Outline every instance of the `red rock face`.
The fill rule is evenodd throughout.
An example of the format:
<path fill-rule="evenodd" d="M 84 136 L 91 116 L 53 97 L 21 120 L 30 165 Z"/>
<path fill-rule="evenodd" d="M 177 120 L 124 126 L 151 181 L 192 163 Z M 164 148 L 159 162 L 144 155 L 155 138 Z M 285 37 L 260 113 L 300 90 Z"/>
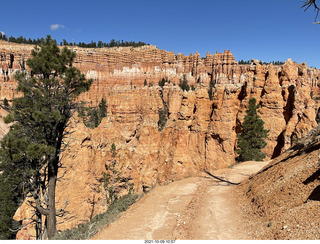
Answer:
<path fill-rule="evenodd" d="M 63 158 L 64 169 L 60 171 L 62 177 L 57 186 L 57 207 L 64 205 L 65 200 L 69 195 L 68 215 L 64 217 L 64 223 L 57 226 L 60 230 L 71 228 L 99 213 L 105 211 L 107 207 L 103 191 L 99 192 L 95 189 L 99 182 L 105 163 L 111 158 L 110 149 L 112 143 L 116 144 L 123 168 L 123 174 L 131 178 L 137 192 L 141 192 L 143 187 L 150 187 L 194 175 L 203 170 L 211 170 L 227 167 L 235 163 L 236 134 L 240 132 L 249 99 L 254 96 L 260 105 L 260 115 L 269 131 L 265 150 L 268 158 L 276 157 L 293 144 L 295 137 L 304 137 L 316 124 L 316 113 L 319 106 L 310 96 L 317 96 L 320 70 L 308 68 L 305 64 L 297 64 L 289 60 L 282 66 L 262 65 L 254 59 L 250 65 L 238 65 L 230 50 L 212 55 L 208 53 L 203 60 L 198 53 L 188 56 L 160 50 L 152 45 L 138 48 L 123 48 L 93 49 L 73 48 L 77 55 L 75 65 L 90 78 L 96 79 L 90 90 L 78 99 L 96 105 L 103 97 L 107 99 L 108 114 L 97 129 L 88 129 L 77 118 L 72 122 L 75 132 L 69 140 L 70 145 Z M 0 42 L 0 99 L 17 97 L 16 84 L 12 79 L 14 70 L 19 70 L 23 54 L 27 60 L 32 46 L 11 44 Z M 168 119 L 163 130 L 158 130 L 159 112 L 165 105 L 168 109 Z M 184 74 L 190 83 L 196 87 L 194 91 L 183 92 L 178 85 Z M 28 207 L 24 204 L 17 213 L 16 219 L 21 220 L 28 215 Z M 212 100 L 209 99 L 208 90 L 210 80 L 215 83 Z M 164 77 L 170 79 L 171 83 L 159 88 L 158 81 Z M 14 62 L 10 58 L 10 54 L 14 54 Z M 143 86 L 146 79 L 148 86 Z"/>

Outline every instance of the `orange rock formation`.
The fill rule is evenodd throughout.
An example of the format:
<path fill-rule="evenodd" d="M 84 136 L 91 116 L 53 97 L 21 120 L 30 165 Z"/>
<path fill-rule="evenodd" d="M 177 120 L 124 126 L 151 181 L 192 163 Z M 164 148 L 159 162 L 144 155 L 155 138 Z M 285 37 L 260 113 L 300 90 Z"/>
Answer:
<path fill-rule="evenodd" d="M 70 145 L 63 158 L 64 169 L 60 170 L 61 179 L 57 186 L 57 201 L 58 209 L 69 196 L 68 214 L 63 218 L 64 223 L 57 226 L 60 230 L 71 228 L 103 211 L 107 208 L 103 192 L 98 192 L 96 188 L 105 164 L 110 158 L 110 146 L 114 142 L 119 150 L 120 162 L 124 165 L 123 172 L 135 185 L 135 189 L 139 192 L 145 187 L 150 187 L 197 174 L 201 170 L 210 170 L 227 167 L 235 163 L 236 134 L 240 132 L 249 98 L 255 97 L 261 106 L 260 114 L 265 123 L 265 128 L 269 130 L 266 151 L 268 158 L 276 157 L 294 143 L 295 138 L 305 136 L 316 124 L 316 116 L 319 105 L 311 97 L 311 90 L 316 96 L 318 89 L 320 71 L 288 60 L 283 66 L 261 65 L 254 59 L 250 65 L 238 65 L 230 50 L 212 55 L 208 53 L 204 60 L 199 53 L 188 56 L 160 50 L 153 46 L 146 46 L 138 48 L 113 48 L 95 49 L 73 48 L 77 55 L 75 65 L 85 73 L 87 77 L 96 79 L 90 91 L 82 95 L 80 99 L 96 105 L 102 97 L 107 98 L 108 114 L 97 129 L 89 129 L 76 119 L 72 121 L 75 131 L 69 139 Z M 29 58 L 32 46 L 0 42 L 0 99 L 10 99 L 18 95 L 15 90 L 16 84 L 12 78 L 14 70 L 20 69 L 23 57 Z M 158 131 L 159 109 L 168 106 L 168 120 L 163 130 Z M 185 73 L 190 84 L 195 84 L 195 91 L 182 91 L 177 84 Z M 18 211 L 15 218 L 21 220 L 26 216 L 28 207 L 25 203 Z M 172 82 L 161 89 L 157 84 L 162 77 L 169 78 Z M 214 82 L 213 100 L 209 100 L 208 87 L 210 81 Z M 144 80 L 154 85 L 150 87 L 143 86 Z M 19 233 L 22 237 L 30 229 Z"/>

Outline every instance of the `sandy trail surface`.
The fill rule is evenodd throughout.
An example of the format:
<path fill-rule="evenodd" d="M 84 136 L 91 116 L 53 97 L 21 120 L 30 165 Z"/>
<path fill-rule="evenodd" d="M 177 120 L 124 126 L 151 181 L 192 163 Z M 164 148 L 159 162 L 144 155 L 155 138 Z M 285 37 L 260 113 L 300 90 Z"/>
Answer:
<path fill-rule="evenodd" d="M 234 191 L 235 184 L 240 182 L 259 170 L 267 164 L 267 162 L 255 162 L 252 161 L 239 164 L 231 168 L 210 172 L 216 178 L 204 173 L 197 177 L 192 177 L 171 183 L 165 186 L 158 186 L 149 193 L 144 196 L 141 200 L 130 207 L 117 221 L 103 229 L 91 239 L 100 240 L 106 239 L 111 240 L 152 240 L 156 239 L 165 240 L 171 240 L 175 239 L 186 240 L 233 240 L 250 239 L 248 232 L 245 228 L 243 223 L 244 219 L 239 202 Z"/>

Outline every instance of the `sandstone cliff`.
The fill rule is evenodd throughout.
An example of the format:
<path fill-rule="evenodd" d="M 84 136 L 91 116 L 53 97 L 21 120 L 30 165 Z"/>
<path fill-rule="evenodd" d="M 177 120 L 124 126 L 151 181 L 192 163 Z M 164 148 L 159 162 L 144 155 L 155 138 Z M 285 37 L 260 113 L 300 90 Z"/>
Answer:
<path fill-rule="evenodd" d="M 104 165 L 110 158 L 110 147 L 113 142 L 117 145 L 120 162 L 124 165 L 123 173 L 135 185 L 136 191 L 141 192 L 143 188 L 147 188 L 193 175 L 205 169 L 210 170 L 227 167 L 235 163 L 236 134 L 240 132 L 249 99 L 254 96 L 260 105 L 261 118 L 265 121 L 265 128 L 269 130 L 265 151 L 269 159 L 276 157 L 282 152 L 292 146 L 296 138 L 306 135 L 308 131 L 316 126 L 317 102 L 311 98 L 312 93 L 317 96 L 319 81 L 319 70 L 309 68 L 304 64 L 298 64 L 288 60 L 283 66 L 261 65 L 254 59 L 251 65 L 238 65 L 230 51 L 208 55 L 203 60 L 198 53 L 188 56 L 160 50 L 153 46 L 145 46 L 137 48 L 84 49 L 74 48 L 77 55 L 76 66 L 90 78 L 96 79 L 90 90 L 79 99 L 96 105 L 103 96 L 107 100 L 108 114 L 97 129 L 88 129 L 76 117 L 73 122 L 74 133 L 69 139 L 70 146 L 63 156 L 64 167 L 60 172 L 61 177 L 57 187 L 57 207 L 64 205 L 65 199 L 69 198 L 68 213 L 57 229 L 71 228 L 99 213 L 106 210 L 106 204 L 103 192 L 97 191 Z M 12 77 L 14 70 L 20 69 L 23 57 L 27 59 L 30 55 L 31 46 L 23 46 L 0 42 L 1 65 L 0 70 L 0 99 L 10 99 L 18 95 L 15 90 L 16 85 Z M 185 73 L 189 82 L 197 88 L 184 93 L 177 84 Z M 159 112 L 164 106 L 168 108 L 166 125 L 162 131 L 158 130 Z M 28 207 L 25 203 L 17 212 L 15 218 L 22 220 L 28 215 Z M 171 83 L 161 88 L 156 84 L 163 77 L 170 79 Z M 208 87 L 210 81 L 214 81 L 213 100 L 209 100 Z M 144 80 L 154 85 L 144 87 Z M 31 235 L 24 232 L 20 232 L 21 237 Z"/>
<path fill-rule="evenodd" d="M 111 48 L 100 48 L 94 49 L 74 47 L 70 47 L 77 55 L 75 62 L 75 66 L 79 68 L 85 73 L 88 78 L 92 78 L 96 80 L 98 86 L 105 87 L 123 86 L 134 87 L 143 86 L 145 80 L 154 85 L 162 78 L 170 79 L 174 83 L 178 83 L 185 73 L 190 84 L 203 84 L 208 85 L 210 81 L 220 84 L 229 83 L 233 84 L 243 83 L 247 80 L 247 76 L 255 75 L 262 81 L 264 80 L 262 76 L 266 71 L 266 66 L 258 71 L 256 66 L 244 65 L 238 65 L 234 57 L 230 51 L 226 50 L 222 53 L 217 52 L 213 55 L 208 52 L 205 58 L 201 58 L 199 53 L 191 54 L 188 56 L 179 53 L 175 55 L 173 52 L 168 52 L 164 50 L 160 50 L 154 46 L 150 45 L 136 48 L 127 47 Z M 13 77 L 14 72 L 22 67 L 24 63 L 30 56 L 31 50 L 35 47 L 32 45 L 24 45 L 0 41 L 0 81 L 4 81 L 1 85 L 1 90 L 0 95 L 2 99 L 6 96 L 8 100 L 14 95 L 15 89 Z M 297 79 L 298 71 L 296 66 L 289 66 L 284 70 L 279 65 L 276 72 L 283 72 L 283 78 L 279 82 L 284 85 Z M 307 68 L 307 78 L 305 81 L 309 86 L 313 88 L 317 87 L 319 80 L 319 71 L 316 69 Z"/>
<path fill-rule="evenodd" d="M 187 56 L 179 53 L 176 55 L 172 52 L 157 49 L 155 46 L 150 45 L 137 48 L 126 47 L 90 49 L 86 48 L 72 47 L 72 50 L 77 53 L 77 57 L 75 61 L 75 66 L 79 68 L 85 73 L 88 78 L 93 78 L 98 82 L 108 86 L 143 86 L 144 80 L 148 80 L 148 83 L 156 84 L 163 76 L 177 83 L 185 73 L 190 83 L 208 83 L 212 80 L 219 82 L 224 82 L 228 80 L 239 82 L 240 78 L 240 70 L 238 66 L 236 70 L 237 63 L 231 52 L 226 50 L 222 53 L 217 53 L 213 55 L 207 53 L 206 58 L 202 59 L 199 53 L 191 54 Z M 16 70 L 21 69 L 24 61 L 28 59 L 34 46 L 30 45 L 22 45 L 0 41 L 0 80 L 7 81 L 13 81 L 13 75 Z"/>

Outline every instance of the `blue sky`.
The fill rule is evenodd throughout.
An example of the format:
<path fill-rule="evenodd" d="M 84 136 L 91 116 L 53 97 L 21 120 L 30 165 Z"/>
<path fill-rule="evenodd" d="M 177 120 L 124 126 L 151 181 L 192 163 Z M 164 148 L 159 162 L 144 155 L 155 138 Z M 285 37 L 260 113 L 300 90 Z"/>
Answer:
<path fill-rule="evenodd" d="M 21 35 L 27 38 L 34 38 L 45 37 L 48 33 L 59 42 L 64 38 L 68 41 L 83 42 L 99 41 L 108 42 L 112 39 L 130 41 L 143 41 L 157 46 L 158 48 L 188 55 L 197 51 L 204 57 L 208 51 L 211 53 L 222 52 L 226 49 L 231 50 L 237 60 L 248 60 L 252 58 L 267 61 L 284 61 L 290 58 L 300 63 L 305 61 L 310 66 L 320 68 L 320 25 L 314 25 L 315 12 L 311 9 L 305 12 L 301 9 L 302 0 L 245 0 L 241 1 L 237 0 L 166 0 L 156 1 L 98 0 L 85 1 L 59 0 L 54 1 L 36 0 L 1 1 L 0 30 L 7 35 L 17 37 Z"/>

